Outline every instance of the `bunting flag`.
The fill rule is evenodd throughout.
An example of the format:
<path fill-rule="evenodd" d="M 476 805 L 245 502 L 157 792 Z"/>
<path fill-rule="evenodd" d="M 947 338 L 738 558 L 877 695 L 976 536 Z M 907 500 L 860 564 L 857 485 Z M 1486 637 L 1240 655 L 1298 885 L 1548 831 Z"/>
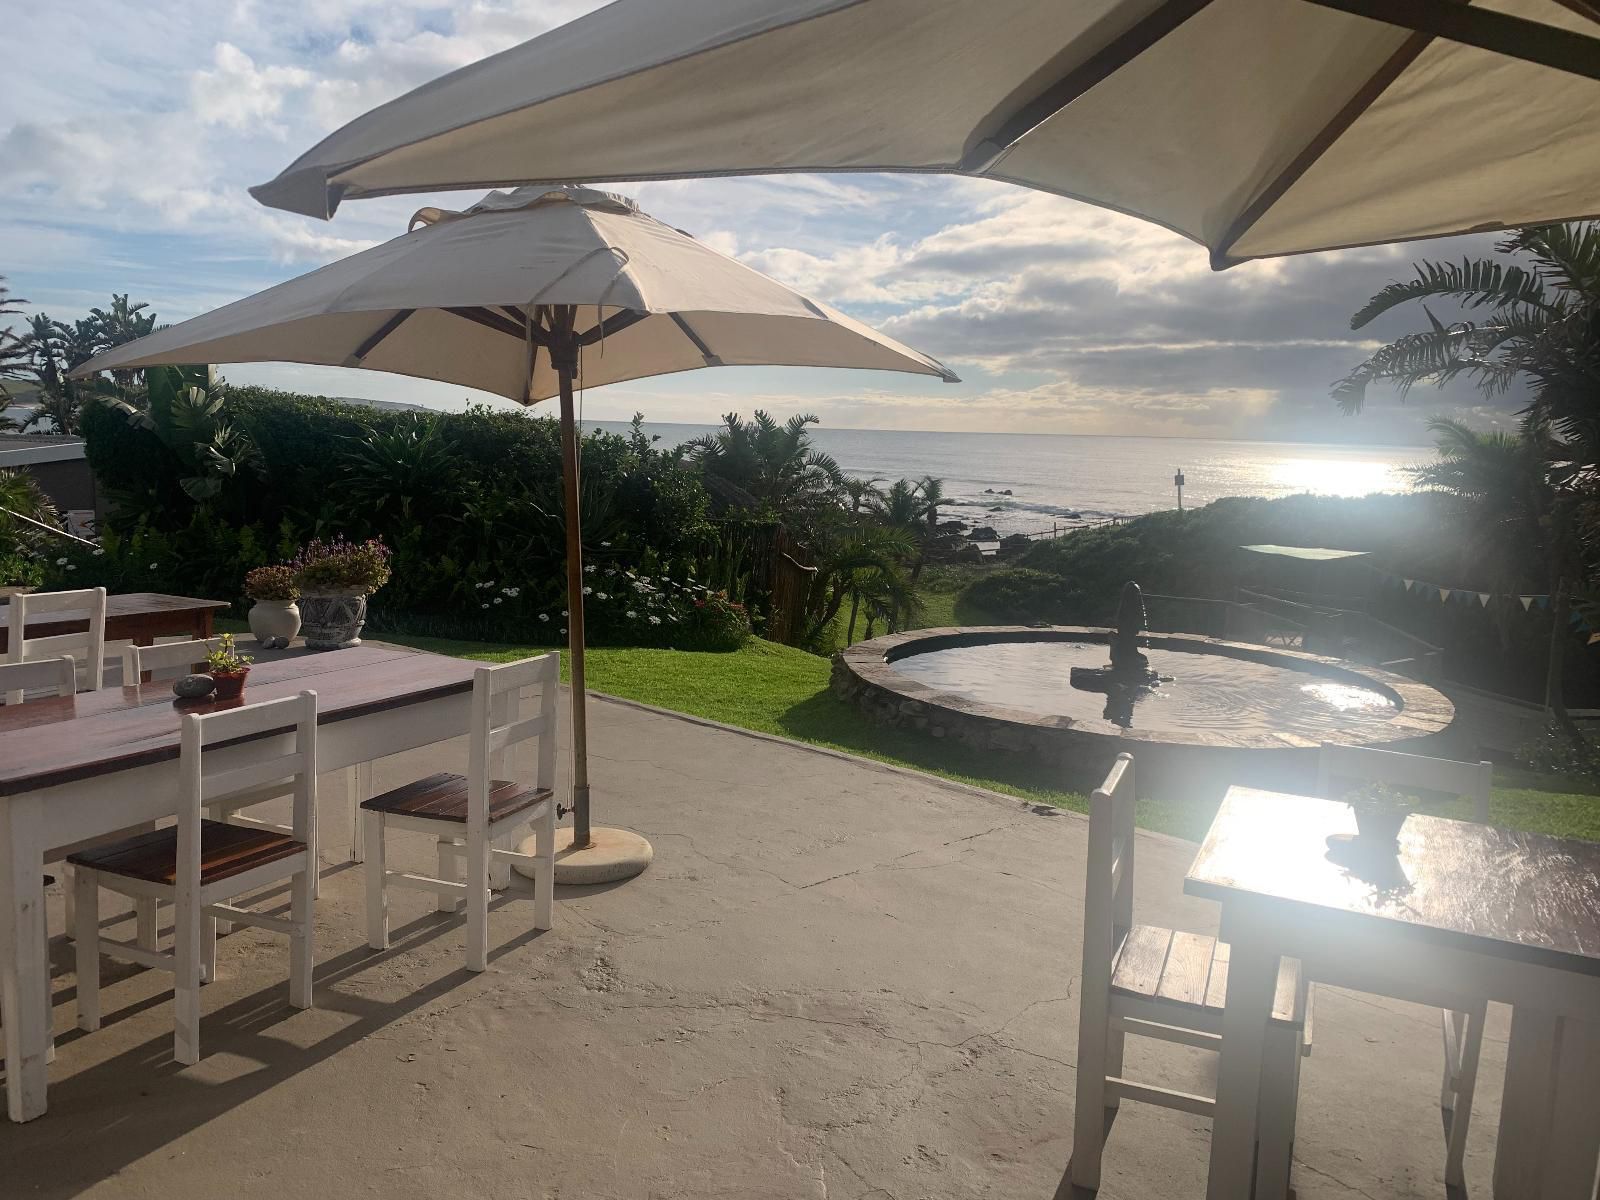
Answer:
<path fill-rule="evenodd" d="M 1523 595 L 1518 597 L 1525 611 L 1530 610 L 1531 606 L 1538 597 L 1530 595 Z"/>
<path fill-rule="evenodd" d="M 1493 597 L 1490 593 L 1481 592 L 1477 594 L 1480 605 L 1486 608 L 1490 603 Z"/>
<path fill-rule="evenodd" d="M 1415 580 L 1407 578 L 1402 580 L 1406 591 L 1409 592 L 1412 590 Z"/>
<path fill-rule="evenodd" d="M 1442 603 L 1448 601 L 1451 594 L 1451 589 L 1441 586 L 1435 585 L 1439 594 L 1439 598 Z"/>

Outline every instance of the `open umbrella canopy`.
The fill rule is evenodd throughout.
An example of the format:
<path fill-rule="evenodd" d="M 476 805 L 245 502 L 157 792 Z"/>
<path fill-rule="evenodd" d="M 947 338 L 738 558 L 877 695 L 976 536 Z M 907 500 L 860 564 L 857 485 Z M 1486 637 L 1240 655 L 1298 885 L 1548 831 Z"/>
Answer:
<path fill-rule="evenodd" d="M 412 219 L 417 228 L 388 242 L 100 355 L 79 367 L 77 374 L 178 362 L 224 363 L 274 361 L 360 367 L 466 385 L 518 400 L 537 400 L 558 394 L 559 378 L 551 357 L 525 327 L 543 311 L 570 305 L 579 349 L 577 378 L 584 387 L 717 365 L 778 365 L 876 368 L 956 379 L 947 367 L 820 303 L 815 302 L 643 213 L 627 198 L 586 188 L 525 188 L 495 193 L 463 212 L 424 208 Z"/>
<path fill-rule="evenodd" d="M 574 384 L 588 386 L 709 366 L 761 364 L 889 369 L 957 380 L 943 365 L 785 287 L 640 212 L 630 199 L 590 188 L 527 188 L 492 194 L 465 211 L 422 208 L 406 235 L 95 357 L 74 370 L 73 375 L 174 363 L 293 362 L 370 368 L 482 388 L 526 403 L 559 394 L 563 469 L 573 761 L 572 848 L 591 847 L 586 741 L 582 535 Z M 650 861 L 647 848 L 630 859 L 630 872 Z"/>
<path fill-rule="evenodd" d="M 1247 259 L 1600 215 L 1600 5 L 1594 0 L 1494 0 L 1492 7 L 1439 0 L 707 0 L 620 0 L 563 27 L 439 79 L 351 121 L 252 193 L 265 204 L 327 218 L 344 198 L 522 182 L 565 182 L 801 171 L 950 171 L 1022 184 L 1147 218 L 1207 245 L 1218 268 Z"/>

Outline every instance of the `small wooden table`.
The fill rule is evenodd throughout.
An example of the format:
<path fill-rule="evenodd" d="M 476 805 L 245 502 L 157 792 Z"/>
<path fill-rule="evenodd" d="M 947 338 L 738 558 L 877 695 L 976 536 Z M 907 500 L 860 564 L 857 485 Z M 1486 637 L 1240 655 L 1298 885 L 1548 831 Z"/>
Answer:
<path fill-rule="evenodd" d="M 50 851 L 177 813 L 180 719 L 185 709 L 175 703 L 169 682 L 154 682 L 0 707 L 0 1009 L 3 1015 L 8 1110 L 12 1121 L 27 1120 L 44 1114 L 51 1029 L 42 864 Z M 375 759 L 453 738 L 468 731 L 474 674 L 481 664 L 398 648 L 373 645 L 322 653 L 302 651 L 256 662 L 242 701 L 211 703 L 196 711 L 317 691 L 319 708 L 318 773 L 353 767 L 352 809 L 370 789 L 370 763 Z M 229 769 L 229 747 L 216 750 L 218 770 Z"/>
<path fill-rule="evenodd" d="M 139 645 L 151 645 L 157 637 L 187 634 L 196 639 L 212 637 L 214 612 L 229 607 L 228 602 L 154 593 L 108 595 L 105 637 L 109 640 L 127 640 Z M 80 632 L 88 628 L 88 614 L 69 611 L 52 612 L 28 622 L 29 637 L 43 637 Z M 0 603 L 0 654 L 9 646 L 9 603 Z"/>
<path fill-rule="evenodd" d="M 1495 1171 L 1495 1196 L 1509 1200 L 1593 1200 L 1600 1149 L 1600 872 L 1600 845 L 1420 815 L 1407 819 L 1392 869 L 1349 870 L 1330 859 L 1329 836 L 1355 832 L 1350 806 L 1323 799 L 1231 787 L 1186 878 L 1185 892 L 1221 903 L 1221 937 L 1232 944 L 1208 1188 L 1210 1200 L 1244 1200 L 1250 1193 L 1261 1049 L 1280 955 L 1298 956 L 1313 981 L 1444 1007 L 1459 1008 L 1474 997 L 1515 1006 Z"/>

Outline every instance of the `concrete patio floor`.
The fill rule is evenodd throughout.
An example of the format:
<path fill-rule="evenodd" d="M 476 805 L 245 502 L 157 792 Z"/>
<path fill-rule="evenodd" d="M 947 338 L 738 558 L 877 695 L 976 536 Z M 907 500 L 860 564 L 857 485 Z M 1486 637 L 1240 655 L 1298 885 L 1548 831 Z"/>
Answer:
<path fill-rule="evenodd" d="M 271 934 L 246 929 L 221 941 L 218 981 L 205 990 L 201 1064 L 181 1070 L 171 1060 L 171 996 L 166 975 L 106 964 L 105 1029 L 74 1033 L 70 946 L 55 941 L 57 1047 L 47 1117 L 19 1127 L 0 1122 L 0 1197 L 517 1197 L 620 1200 L 721 1197 L 880 1200 L 1053 1197 L 1070 1154 L 1085 819 L 900 770 L 618 702 L 596 700 L 591 711 L 597 820 L 643 831 L 657 847 L 654 867 L 628 884 L 559 891 L 555 929 L 534 934 L 528 897 L 512 892 L 491 913 L 492 968 L 477 977 L 463 970 L 461 919 L 432 913 L 421 893 L 394 893 L 394 946 L 384 954 L 364 948 L 360 869 L 329 867 L 318 906 L 316 1010 L 287 1008 L 285 945 Z M 1316 1002 L 1315 1051 L 1304 1072 L 1295 1180 L 1301 1199 L 1443 1196 L 1438 1015 L 1430 1010 L 1322 989 Z M 1104 1198 L 1192 1197 L 1203 1193 L 1210 1123 L 1132 1104 L 1119 1117 L 1107 1150 Z M 1139 919 L 1214 932 L 1215 910 L 1180 893 L 1191 844 L 1142 833 L 1137 850 Z M 1504 1057 L 1504 1013 L 1489 1028 L 1468 1168 L 1473 1194 L 1487 1197 Z M 1207 1055 L 1130 1041 L 1130 1072 L 1171 1086 L 1209 1090 Z M 464 742 L 378 763 L 380 789 L 465 761 Z M 326 851 L 345 843 L 343 777 L 323 780 Z M 400 859 L 425 867 L 427 842 L 397 834 Z"/>

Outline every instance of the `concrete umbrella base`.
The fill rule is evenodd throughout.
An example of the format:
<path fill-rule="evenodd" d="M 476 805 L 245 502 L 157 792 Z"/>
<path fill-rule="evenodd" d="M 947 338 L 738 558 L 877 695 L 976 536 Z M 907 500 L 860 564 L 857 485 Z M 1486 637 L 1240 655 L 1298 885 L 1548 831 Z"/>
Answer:
<path fill-rule="evenodd" d="M 641 874 L 653 859 L 653 847 L 642 836 L 627 830 L 597 827 L 591 830 L 591 845 L 581 850 L 572 850 L 572 828 L 562 827 L 556 831 L 555 860 L 555 883 L 565 885 L 591 885 L 619 881 Z M 536 840 L 530 836 L 517 845 L 518 852 L 531 855 L 536 852 Z M 524 875 L 528 874 L 521 864 L 513 863 L 513 869 Z"/>

